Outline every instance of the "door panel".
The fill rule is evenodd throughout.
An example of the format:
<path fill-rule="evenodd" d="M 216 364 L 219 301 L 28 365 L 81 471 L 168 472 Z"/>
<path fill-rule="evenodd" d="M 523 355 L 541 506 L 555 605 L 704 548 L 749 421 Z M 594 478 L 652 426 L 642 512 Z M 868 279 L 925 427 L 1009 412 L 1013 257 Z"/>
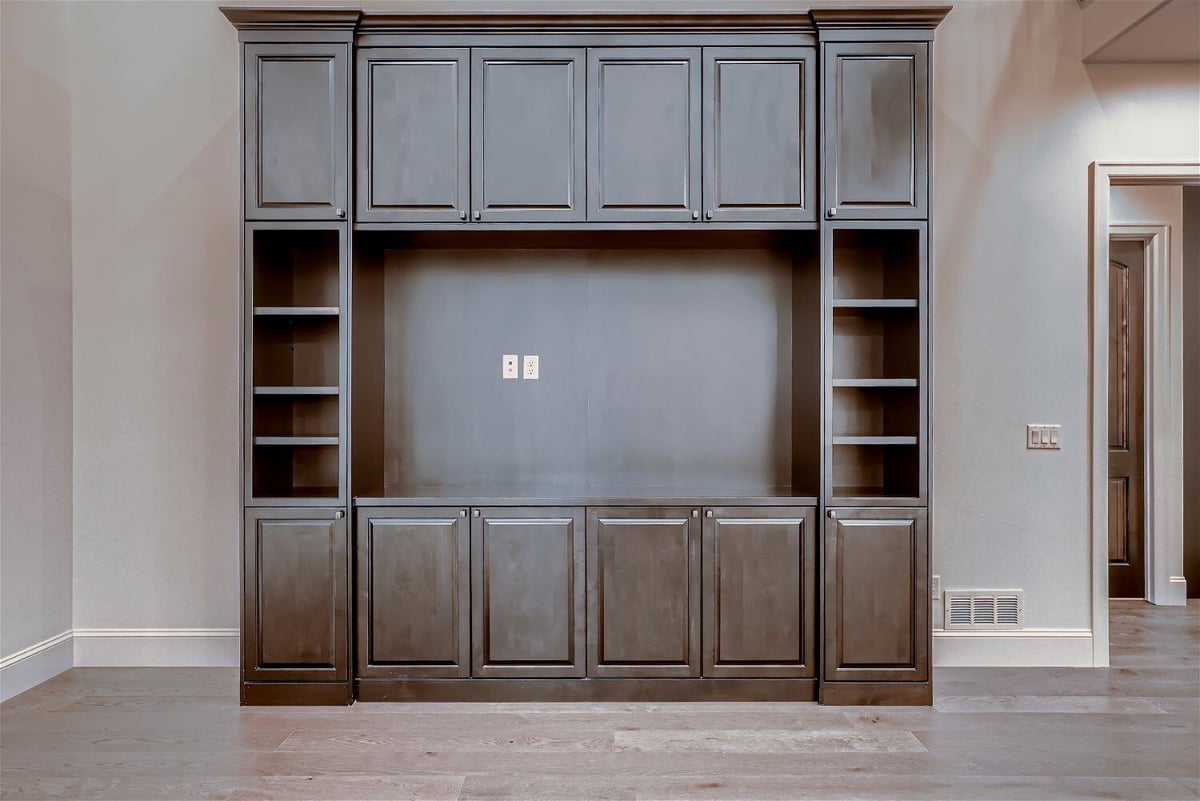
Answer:
<path fill-rule="evenodd" d="M 703 524 L 703 675 L 717 677 L 815 677 L 815 535 L 812 508 L 707 508 Z"/>
<path fill-rule="evenodd" d="M 928 535 L 925 509 L 838 509 L 826 521 L 824 550 L 825 680 L 885 681 L 894 680 L 926 680 L 929 675 L 929 637 Z"/>
<path fill-rule="evenodd" d="M 464 508 L 401 508 L 359 510 L 357 530 L 359 677 L 464 677 L 469 675 L 469 536 Z"/>
<path fill-rule="evenodd" d="M 359 110 L 358 150 L 357 220 L 367 222 L 455 222 L 465 220 L 469 205 L 470 167 L 469 132 L 469 49 L 399 48 L 364 48 L 357 51 L 358 106 Z"/>
<path fill-rule="evenodd" d="M 704 126 L 703 171 L 705 219 L 720 221 L 810 221 L 816 219 L 816 131 L 815 50 L 811 48 L 762 47 L 704 48 Z"/>
<path fill-rule="evenodd" d="M 344 219 L 348 200 L 349 45 L 288 43 L 284 44 L 249 44 L 245 46 L 245 104 L 244 109 L 246 218 L 251 219 Z"/>
<path fill-rule="evenodd" d="M 472 519 L 472 611 L 473 675 L 489 677 L 581 677 L 585 675 L 585 558 L 584 513 L 582 508 L 474 509 Z"/>
<path fill-rule="evenodd" d="M 927 44 L 919 43 L 836 43 L 824 45 L 824 94 L 826 199 L 839 219 L 868 219 L 925 218 L 928 214 L 928 93 Z"/>
<path fill-rule="evenodd" d="M 598 508 L 588 508 L 587 544 L 588 556 L 588 675 L 595 677 L 694 677 L 700 675 L 699 641 L 700 593 L 700 539 L 699 510 L 686 507 L 638 508 Z"/>
<path fill-rule="evenodd" d="M 1144 477 L 1145 465 L 1144 442 L 1144 246 L 1139 242 L 1114 240 L 1110 245 L 1109 304 L 1109 478 L 1108 486 L 1109 542 L 1109 596 L 1119 598 L 1145 598 L 1144 525 Z"/>
<path fill-rule="evenodd" d="M 473 151 L 472 180 L 473 206 L 481 221 L 573 221 L 585 219 L 584 196 L 586 148 L 584 49 L 504 48 L 500 49 L 473 49 L 472 100 Z"/>
<path fill-rule="evenodd" d="M 588 220 L 616 220 L 681 221 L 698 219 L 701 200 L 701 96 L 700 48 L 598 48 L 588 50 Z"/>
<path fill-rule="evenodd" d="M 346 520 L 335 510 L 262 509 L 247 510 L 243 543 L 243 648 L 242 665 L 244 681 L 344 681 L 349 678 L 348 627 L 348 564 Z"/>

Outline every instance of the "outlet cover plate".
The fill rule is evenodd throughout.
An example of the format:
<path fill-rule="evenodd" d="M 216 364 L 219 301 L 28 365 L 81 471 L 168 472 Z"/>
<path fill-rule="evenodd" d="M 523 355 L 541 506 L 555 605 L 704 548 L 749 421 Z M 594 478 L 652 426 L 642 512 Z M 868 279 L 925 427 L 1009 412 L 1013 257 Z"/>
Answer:
<path fill-rule="evenodd" d="M 539 380 L 539 355 L 525 355 L 522 375 L 524 379 L 531 380 Z"/>
<path fill-rule="evenodd" d="M 519 374 L 518 364 L 519 362 L 519 356 L 515 354 L 504 354 L 502 357 L 502 379 L 519 379 Z"/>

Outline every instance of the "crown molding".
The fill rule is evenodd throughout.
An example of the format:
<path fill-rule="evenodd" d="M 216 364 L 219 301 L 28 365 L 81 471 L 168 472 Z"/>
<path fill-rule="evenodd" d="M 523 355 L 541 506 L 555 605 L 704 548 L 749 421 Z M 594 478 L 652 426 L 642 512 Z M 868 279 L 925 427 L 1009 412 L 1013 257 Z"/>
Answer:
<path fill-rule="evenodd" d="M 871 6 L 814 8 L 809 13 L 816 30 L 864 28 L 881 29 L 935 29 L 952 9 L 951 5 L 931 6 L 903 6 L 889 7 Z"/>

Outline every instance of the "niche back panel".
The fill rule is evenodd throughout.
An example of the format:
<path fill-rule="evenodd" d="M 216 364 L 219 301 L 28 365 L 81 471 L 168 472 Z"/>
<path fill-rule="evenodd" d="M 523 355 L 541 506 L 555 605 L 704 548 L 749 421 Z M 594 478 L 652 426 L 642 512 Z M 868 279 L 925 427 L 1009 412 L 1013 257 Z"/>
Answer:
<path fill-rule="evenodd" d="M 793 420 L 795 393 L 805 394 L 801 407 L 815 409 L 819 396 L 819 361 L 793 362 L 794 317 L 802 317 L 802 353 L 819 337 L 817 295 L 801 315 L 794 314 L 793 273 L 802 272 L 806 281 L 818 274 L 816 264 L 795 265 L 791 250 L 763 247 L 689 247 L 659 248 L 470 247 L 450 246 L 388 249 L 383 252 L 384 486 L 443 488 L 470 486 L 562 488 L 597 487 L 720 488 L 729 490 L 792 486 L 793 471 L 814 482 L 820 442 L 817 418 Z M 540 355 L 540 380 L 502 380 L 499 357 L 506 353 Z M 794 471 L 793 448 L 805 441 L 804 466 Z M 794 424 L 808 432 L 793 441 Z"/>

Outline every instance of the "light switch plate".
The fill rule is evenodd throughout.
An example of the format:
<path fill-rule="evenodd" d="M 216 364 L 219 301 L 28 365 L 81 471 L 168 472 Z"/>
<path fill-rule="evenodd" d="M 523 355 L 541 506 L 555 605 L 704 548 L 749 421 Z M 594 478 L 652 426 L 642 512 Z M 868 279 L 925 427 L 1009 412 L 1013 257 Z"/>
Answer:
<path fill-rule="evenodd" d="M 940 584 L 941 586 L 940 575 L 934 574 L 931 578 L 931 592 L 932 600 L 936 601 L 940 599 Z"/>
<path fill-rule="evenodd" d="M 519 372 L 518 368 L 519 356 L 515 354 L 504 354 L 502 357 L 502 379 L 519 379 Z"/>
<path fill-rule="evenodd" d="M 1027 424 L 1026 449 L 1046 449 L 1061 450 L 1061 424 Z"/>
<path fill-rule="evenodd" d="M 524 355 L 524 364 L 522 374 L 524 379 L 531 380 L 535 380 L 539 379 L 539 355 Z"/>

